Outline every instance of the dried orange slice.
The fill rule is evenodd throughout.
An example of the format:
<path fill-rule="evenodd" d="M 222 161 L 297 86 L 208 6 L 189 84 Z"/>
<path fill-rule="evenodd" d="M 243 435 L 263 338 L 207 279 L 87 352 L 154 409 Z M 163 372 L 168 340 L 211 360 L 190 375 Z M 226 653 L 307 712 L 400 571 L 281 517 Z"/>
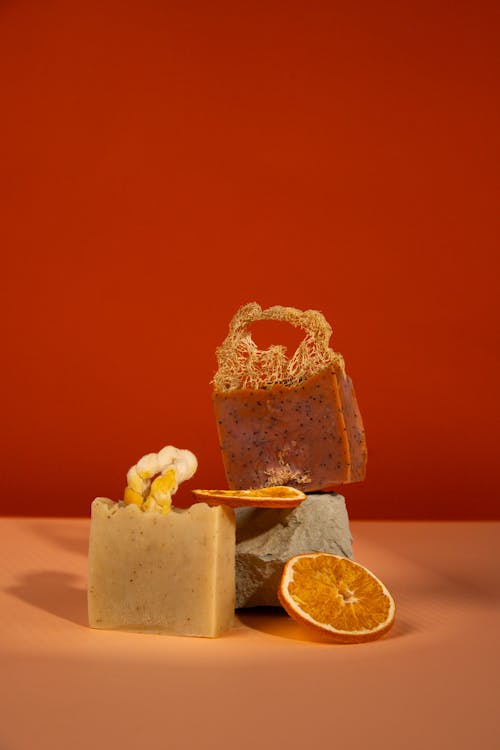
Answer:
<path fill-rule="evenodd" d="M 361 643 L 379 638 L 391 628 L 395 617 L 395 603 L 386 586 L 366 568 L 349 559 L 326 553 L 313 553 L 294 556 L 285 564 L 278 594 L 279 600 L 288 614 L 300 623 L 312 628 L 338 643 Z"/>
<path fill-rule="evenodd" d="M 240 490 L 205 490 L 201 489 L 193 490 L 193 493 L 197 499 L 210 505 L 225 505 L 231 507 L 238 507 L 257 506 L 267 508 L 278 508 L 295 507 L 306 499 L 306 495 L 296 488 L 285 486 L 273 486 L 268 488 Z"/>

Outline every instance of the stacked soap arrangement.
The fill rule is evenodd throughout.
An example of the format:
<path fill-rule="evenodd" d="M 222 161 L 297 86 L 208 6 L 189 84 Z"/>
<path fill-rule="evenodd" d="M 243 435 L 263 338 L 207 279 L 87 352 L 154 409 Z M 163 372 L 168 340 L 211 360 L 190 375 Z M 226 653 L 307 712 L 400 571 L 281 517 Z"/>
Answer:
<path fill-rule="evenodd" d="M 333 331 L 322 313 L 315 310 L 302 311 L 289 307 L 276 306 L 263 310 L 255 301 L 240 308 L 230 323 L 228 335 L 217 351 L 218 369 L 214 379 L 213 399 L 220 445 L 228 486 L 234 489 L 268 487 L 278 484 L 297 488 L 308 495 L 296 509 L 247 508 L 236 510 L 236 607 L 279 605 L 277 593 L 284 565 L 293 555 L 321 551 L 352 558 L 352 545 L 345 499 L 331 489 L 336 486 L 364 479 L 367 454 L 364 430 L 352 382 L 347 374 L 343 357 L 328 346 Z M 290 358 L 283 345 L 275 345 L 260 351 L 252 338 L 250 327 L 263 319 L 285 322 L 303 331 L 304 338 Z"/>
<path fill-rule="evenodd" d="M 91 627 L 213 637 L 231 628 L 235 608 L 282 605 L 294 618 L 339 642 L 360 642 L 378 637 L 390 628 L 394 619 L 394 603 L 384 584 L 352 559 L 351 537 L 344 497 L 332 491 L 334 486 L 364 479 L 366 460 L 365 436 L 352 383 L 346 373 L 343 357 L 329 348 L 331 328 L 321 313 L 276 306 L 263 311 L 255 302 L 241 308 L 232 320 L 227 338 L 217 352 L 218 370 L 214 380 L 214 406 L 221 451 L 229 490 L 193 490 L 196 502 L 189 510 L 172 509 L 172 498 L 181 482 L 193 476 L 198 463 L 193 453 L 168 446 L 157 454 L 148 454 L 129 470 L 123 502 L 116 503 L 102 497 L 93 501 L 89 556 L 89 619 Z M 284 346 L 272 346 L 260 352 L 248 328 L 256 320 L 282 320 L 302 329 L 306 336 L 290 359 Z"/>

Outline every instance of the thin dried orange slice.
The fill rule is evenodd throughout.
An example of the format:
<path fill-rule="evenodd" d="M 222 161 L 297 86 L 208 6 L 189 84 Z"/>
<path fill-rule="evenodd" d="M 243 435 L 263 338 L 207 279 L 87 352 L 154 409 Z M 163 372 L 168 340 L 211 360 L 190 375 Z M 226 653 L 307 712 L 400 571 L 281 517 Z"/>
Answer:
<path fill-rule="evenodd" d="M 296 488 L 285 486 L 273 486 L 268 488 L 240 490 L 205 490 L 201 489 L 193 490 L 193 493 L 197 499 L 210 505 L 225 505 L 231 507 L 238 507 L 257 506 L 267 508 L 277 508 L 296 507 L 306 499 L 306 495 Z"/>
<path fill-rule="evenodd" d="M 312 553 L 294 556 L 285 564 L 278 594 L 279 600 L 289 615 L 303 625 L 310 627 L 338 643 L 361 643 L 379 638 L 391 628 L 395 618 L 395 603 L 386 586 L 366 568 L 350 559 L 326 553 Z"/>

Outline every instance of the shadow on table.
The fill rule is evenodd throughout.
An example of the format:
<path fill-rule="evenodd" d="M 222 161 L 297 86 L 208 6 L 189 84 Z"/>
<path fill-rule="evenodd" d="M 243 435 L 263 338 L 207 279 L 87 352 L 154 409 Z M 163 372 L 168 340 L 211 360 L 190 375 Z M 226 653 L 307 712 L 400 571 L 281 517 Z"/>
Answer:
<path fill-rule="evenodd" d="M 9 593 L 28 603 L 45 611 L 79 625 L 88 626 L 86 590 L 73 584 L 78 578 L 71 574 L 59 571 L 47 571 L 30 573 L 22 577 L 17 585 L 9 588 Z"/>
<path fill-rule="evenodd" d="M 51 523 L 32 523 L 29 528 L 36 536 L 45 538 L 53 545 L 64 550 L 81 555 L 87 556 L 88 552 L 89 538 L 89 526 L 76 526 L 73 519 L 51 519 Z"/>
<path fill-rule="evenodd" d="M 329 639 L 314 632 L 296 622 L 279 607 L 256 607 L 247 609 L 239 609 L 236 614 L 240 622 L 247 627 L 270 635 L 291 640 L 306 642 L 314 642 L 323 644 L 330 643 Z M 416 631 L 416 627 L 396 617 L 396 621 L 388 634 L 384 636 L 384 640 L 399 638 Z"/>

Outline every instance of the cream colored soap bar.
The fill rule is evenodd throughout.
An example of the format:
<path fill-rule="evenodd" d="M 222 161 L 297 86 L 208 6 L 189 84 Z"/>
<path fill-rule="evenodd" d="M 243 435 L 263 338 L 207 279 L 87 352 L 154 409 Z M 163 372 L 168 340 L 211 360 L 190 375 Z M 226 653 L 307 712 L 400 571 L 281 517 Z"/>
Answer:
<path fill-rule="evenodd" d="M 89 623 L 91 627 L 194 636 L 214 637 L 231 627 L 234 616 L 235 590 L 235 530 L 234 511 L 224 507 L 210 507 L 204 503 L 195 504 L 188 510 L 173 510 L 166 514 L 143 511 L 135 505 L 126 505 L 98 497 L 92 504 L 89 556 L 89 580 L 88 595 Z"/>

